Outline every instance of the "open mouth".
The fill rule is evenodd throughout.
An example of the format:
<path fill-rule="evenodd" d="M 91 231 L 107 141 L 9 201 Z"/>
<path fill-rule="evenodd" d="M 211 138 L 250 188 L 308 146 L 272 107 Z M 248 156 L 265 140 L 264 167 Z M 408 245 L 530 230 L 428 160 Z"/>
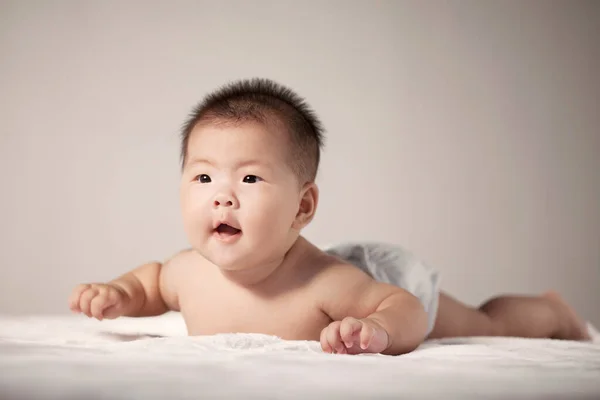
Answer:
<path fill-rule="evenodd" d="M 231 226 L 227 224 L 221 223 L 216 227 L 214 231 L 217 236 L 222 239 L 234 238 L 235 237 L 241 234 L 241 230 Z"/>

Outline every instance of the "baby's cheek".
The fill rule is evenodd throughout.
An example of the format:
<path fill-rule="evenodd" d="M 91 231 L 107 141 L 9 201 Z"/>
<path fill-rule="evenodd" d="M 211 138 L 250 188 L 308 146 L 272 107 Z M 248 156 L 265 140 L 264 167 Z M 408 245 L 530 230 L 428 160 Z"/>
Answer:
<path fill-rule="evenodd" d="M 207 227 L 210 226 L 210 221 L 207 221 L 207 215 L 211 215 L 204 210 L 196 205 L 187 203 L 184 207 L 183 205 L 181 210 L 184 229 L 188 237 L 191 241 L 202 239 L 206 234 Z"/>
<path fill-rule="evenodd" d="M 255 207 L 253 208 L 248 208 L 245 213 L 245 217 L 241 223 L 243 232 L 250 235 L 258 241 L 273 240 L 273 236 L 280 234 L 280 229 L 278 223 L 277 211 L 273 209 L 269 209 L 265 207 Z"/>
<path fill-rule="evenodd" d="M 200 218 L 206 218 L 211 215 L 209 207 L 210 203 L 208 199 L 208 193 L 198 190 L 191 190 L 184 193 L 181 198 L 181 211 L 185 219 L 193 220 L 197 220 Z"/>

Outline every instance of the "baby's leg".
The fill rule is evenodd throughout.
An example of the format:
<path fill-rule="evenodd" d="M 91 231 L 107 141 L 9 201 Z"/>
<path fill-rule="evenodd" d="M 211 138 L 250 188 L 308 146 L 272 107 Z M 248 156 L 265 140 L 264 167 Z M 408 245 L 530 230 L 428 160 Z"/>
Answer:
<path fill-rule="evenodd" d="M 428 338 L 435 338 L 475 336 L 505 336 L 535 338 L 550 338 L 580 340 L 590 340 L 589 335 L 585 326 L 575 313 L 562 299 L 558 294 L 551 292 L 537 297 L 515 296 L 502 296 L 491 299 L 478 308 L 472 308 L 440 292 L 438 311 L 434 328 Z"/>

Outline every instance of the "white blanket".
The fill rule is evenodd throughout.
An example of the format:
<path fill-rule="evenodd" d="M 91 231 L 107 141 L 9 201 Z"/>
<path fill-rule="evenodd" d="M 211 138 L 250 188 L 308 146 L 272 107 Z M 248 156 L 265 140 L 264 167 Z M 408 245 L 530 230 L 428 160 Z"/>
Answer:
<path fill-rule="evenodd" d="M 464 338 L 427 342 L 414 352 L 402 356 L 364 355 L 356 356 L 323 354 L 317 342 L 285 341 L 270 336 L 235 334 L 187 338 L 180 314 L 172 313 L 157 318 L 121 319 L 100 322 L 77 316 L 0 317 L 0 399 L 174 399 L 211 398 L 275 399 L 387 398 L 428 399 L 600 399 L 600 335 L 594 331 L 595 343 L 507 338 Z"/>

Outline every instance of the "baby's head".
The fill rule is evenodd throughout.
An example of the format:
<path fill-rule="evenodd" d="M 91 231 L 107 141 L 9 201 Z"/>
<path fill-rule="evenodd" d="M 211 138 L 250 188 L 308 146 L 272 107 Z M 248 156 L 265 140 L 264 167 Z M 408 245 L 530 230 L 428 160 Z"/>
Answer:
<path fill-rule="evenodd" d="M 301 231 L 313 218 L 318 200 L 318 191 L 315 181 L 318 169 L 323 133 L 319 120 L 301 98 L 289 89 L 263 78 L 234 82 L 206 96 L 194 109 L 183 127 L 181 154 L 182 162 L 181 203 L 185 230 L 192 246 L 211 262 L 226 270 L 236 270 L 264 265 L 280 260 L 297 239 Z"/>

